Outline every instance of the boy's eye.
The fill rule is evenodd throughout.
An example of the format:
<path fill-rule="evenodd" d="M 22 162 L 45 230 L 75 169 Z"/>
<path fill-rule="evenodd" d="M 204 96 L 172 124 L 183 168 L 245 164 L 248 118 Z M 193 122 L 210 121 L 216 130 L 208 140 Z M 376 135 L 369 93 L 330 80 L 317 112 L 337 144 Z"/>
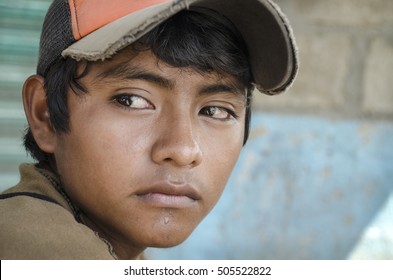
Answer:
<path fill-rule="evenodd" d="M 216 106 L 209 106 L 205 107 L 199 112 L 203 115 L 205 115 L 214 119 L 223 120 L 228 120 L 232 118 L 237 118 L 237 115 L 232 111 L 231 110 Z"/>
<path fill-rule="evenodd" d="M 144 98 L 137 95 L 119 95 L 114 98 L 114 101 L 118 102 L 121 105 L 131 109 L 154 109 L 154 106 L 148 101 Z"/>

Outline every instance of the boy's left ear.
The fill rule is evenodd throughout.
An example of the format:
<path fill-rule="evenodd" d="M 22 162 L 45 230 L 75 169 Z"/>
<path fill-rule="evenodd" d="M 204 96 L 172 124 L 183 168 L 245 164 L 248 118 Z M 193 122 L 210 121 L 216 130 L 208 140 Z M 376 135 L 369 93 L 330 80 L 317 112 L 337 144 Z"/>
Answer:
<path fill-rule="evenodd" d="M 50 122 L 50 115 L 48 109 L 46 98 L 46 92 L 44 86 L 44 77 L 37 75 L 32 75 L 25 81 L 22 92 L 24 109 L 29 125 L 30 129 L 37 144 L 41 150 L 47 153 L 53 153 L 55 148 L 56 136 L 55 132 Z"/>

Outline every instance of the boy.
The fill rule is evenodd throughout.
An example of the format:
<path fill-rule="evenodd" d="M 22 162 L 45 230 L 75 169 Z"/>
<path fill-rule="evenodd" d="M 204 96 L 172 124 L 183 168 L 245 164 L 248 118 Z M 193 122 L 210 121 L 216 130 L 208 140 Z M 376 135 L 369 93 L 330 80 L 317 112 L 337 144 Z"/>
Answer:
<path fill-rule="evenodd" d="M 251 113 L 250 109 L 251 97 L 254 86 L 264 93 L 273 94 L 283 91 L 293 82 L 297 69 L 294 42 L 285 18 L 274 3 L 267 0 L 212 0 L 208 1 L 132 0 L 84 0 L 55 0 L 49 9 L 42 30 L 37 73 L 26 80 L 23 90 L 23 102 L 29 126 L 25 136 L 25 146 L 37 161 L 35 165 L 21 164 L 21 183 L 1 194 L 0 204 L 0 258 L 5 259 L 138 259 L 146 247 L 173 247 L 184 241 L 216 203 L 247 139 Z"/>

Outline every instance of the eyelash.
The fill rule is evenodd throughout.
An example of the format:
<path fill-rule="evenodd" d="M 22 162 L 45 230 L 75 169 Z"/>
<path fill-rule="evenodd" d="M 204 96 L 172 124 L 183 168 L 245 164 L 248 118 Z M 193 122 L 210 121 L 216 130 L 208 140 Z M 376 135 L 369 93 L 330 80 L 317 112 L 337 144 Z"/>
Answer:
<path fill-rule="evenodd" d="M 112 101 L 116 102 L 120 107 L 129 110 L 138 110 L 151 109 L 155 109 L 154 105 L 150 102 L 144 98 L 138 95 L 128 94 L 120 94 L 113 97 Z M 219 106 L 206 106 L 201 109 L 199 113 L 215 120 L 223 121 L 227 121 L 231 119 L 231 118 L 238 119 L 238 115 L 232 110 Z M 134 98 L 137 98 L 145 101 L 152 108 L 132 108 L 131 106 L 135 101 L 131 100 Z M 224 112 L 228 114 L 228 117 L 224 118 L 219 118 L 213 117 L 213 115 L 216 111 L 214 110 L 218 110 Z M 127 103 L 129 104 L 124 104 Z"/>
<path fill-rule="evenodd" d="M 202 108 L 200 112 L 202 113 L 204 110 L 205 115 L 216 120 L 223 121 L 227 121 L 231 119 L 231 118 L 238 119 L 238 115 L 232 110 L 223 107 L 217 106 L 207 106 L 203 108 Z M 214 113 L 212 114 L 216 113 L 214 112 L 209 111 L 213 109 L 217 109 L 224 112 L 228 114 L 228 117 L 224 118 L 215 118 L 210 114 Z"/>

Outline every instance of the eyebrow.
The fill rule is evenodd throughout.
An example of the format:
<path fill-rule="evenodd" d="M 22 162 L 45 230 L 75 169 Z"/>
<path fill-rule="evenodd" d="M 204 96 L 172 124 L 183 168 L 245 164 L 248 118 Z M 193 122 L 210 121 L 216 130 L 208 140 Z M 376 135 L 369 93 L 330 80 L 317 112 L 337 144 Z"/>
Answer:
<path fill-rule="evenodd" d="M 126 62 L 116 65 L 98 74 L 97 78 L 101 79 L 105 79 L 138 80 L 143 80 L 157 85 L 164 88 L 169 89 L 173 89 L 175 86 L 174 82 L 166 78 L 156 74 L 147 71 L 137 66 L 133 66 Z M 222 93 L 229 93 L 235 96 L 244 98 L 246 94 L 238 87 L 234 85 L 225 83 L 218 83 L 202 87 L 199 91 L 199 95 L 208 95 Z"/>
<path fill-rule="evenodd" d="M 216 84 L 212 84 L 202 88 L 199 93 L 201 95 L 206 95 L 218 93 L 232 93 L 236 95 L 243 96 L 245 95 L 241 93 L 240 92 L 235 86 L 234 86 L 226 84 L 220 83 Z"/>
<path fill-rule="evenodd" d="M 127 63 L 121 63 L 102 72 L 97 75 L 97 79 L 110 79 L 131 80 L 129 79 L 143 80 L 151 83 L 156 84 L 161 87 L 172 89 L 174 86 L 173 82 L 163 77 L 146 71 L 137 66 L 132 66 Z"/>

